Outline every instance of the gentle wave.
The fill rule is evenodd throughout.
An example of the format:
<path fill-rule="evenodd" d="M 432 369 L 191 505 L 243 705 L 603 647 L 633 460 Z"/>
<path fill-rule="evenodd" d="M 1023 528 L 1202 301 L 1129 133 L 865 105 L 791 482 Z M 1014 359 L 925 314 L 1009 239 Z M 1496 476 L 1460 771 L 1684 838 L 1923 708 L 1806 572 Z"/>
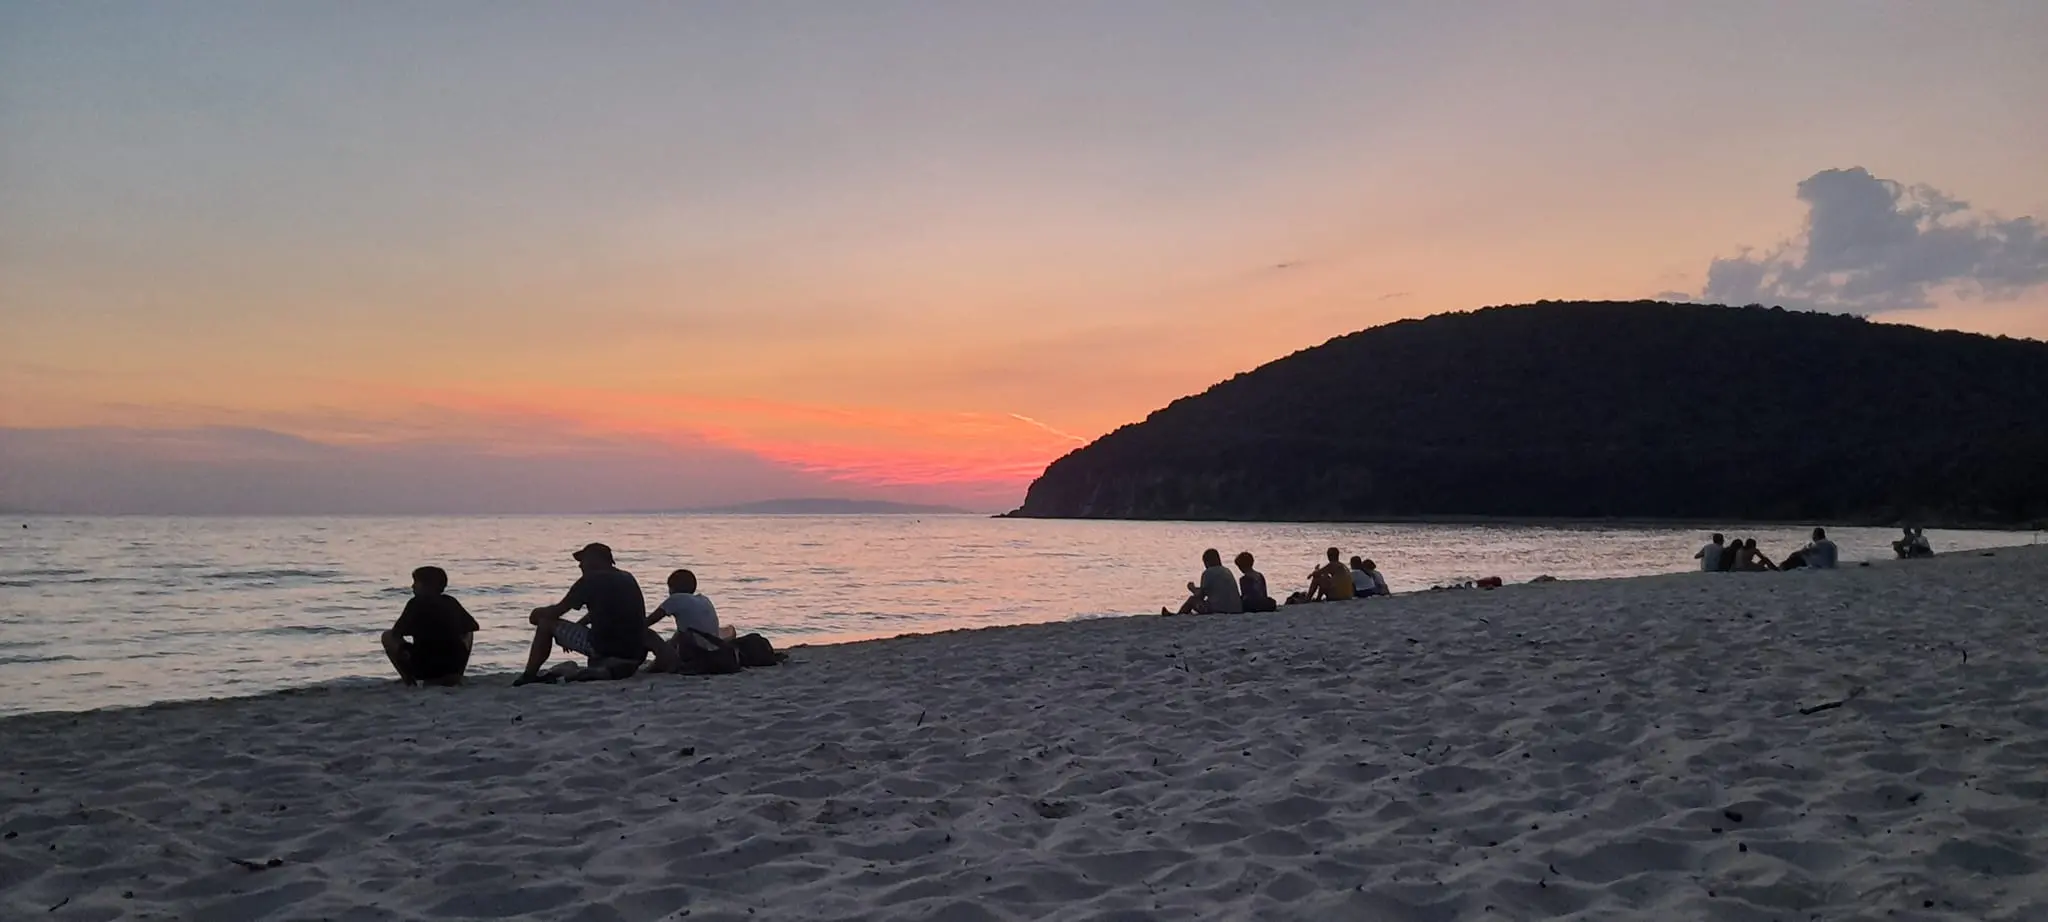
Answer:
<path fill-rule="evenodd" d="M 80 661 L 81 657 L 65 654 L 41 655 L 10 655 L 0 654 L 0 666 L 28 664 L 42 664 Z"/>
<path fill-rule="evenodd" d="M 461 597 L 466 596 L 489 597 L 531 595 L 534 587 L 519 585 L 466 585 L 458 587 L 450 587 L 449 594 Z M 569 583 L 565 580 L 563 584 L 564 590 Z"/>
<path fill-rule="evenodd" d="M 82 586 L 128 584 L 149 584 L 154 582 L 146 578 L 127 576 L 84 576 L 80 578 L 53 577 L 37 580 L 26 580 L 8 579 L 0 580 L 0 587 L 19 588 L 30 588 L 64 586 Z M 78 575 L 88 571 L 76 571 Z"/>
<path fill-rule="evenodd" d="M 246 633 L 273 636 L 299 636 L 304 635 L 351 636 L 380 633 L 383 628 L 352 628 L 323 625 L 283 625 L 260 628 Z"/>
<path fill-rule="evenodd" d="M 291 579 L 336 579 L 344 575 L 341 571 L 314 569 L 259 569 L 255 570 L 230 570 L 201 574 L 201 578 L 212 580 L 244 580 L 249 581 Z"/>

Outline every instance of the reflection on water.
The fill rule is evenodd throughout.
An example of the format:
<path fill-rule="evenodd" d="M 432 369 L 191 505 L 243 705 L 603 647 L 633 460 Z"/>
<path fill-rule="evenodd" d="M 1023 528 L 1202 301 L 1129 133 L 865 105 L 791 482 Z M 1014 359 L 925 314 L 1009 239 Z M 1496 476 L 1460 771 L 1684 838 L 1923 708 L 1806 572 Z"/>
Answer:
<path fill-rule="evenodd" d="M 1704 535 L 1696 530 L 1482 526 L 1087 522 L 941 517 L 624 516 L 620 517 L 32 518 L 0 528 L 0 714 L 255 692 L 340 678 L 382 675 L 386 667 L 375 640 L 404 605 L 411 568 L 428 562 L 450 570 L 452 589 L 484 626 L 475 659 L 484 669 L 512 669 L 523 661 L 528 610 L 557 600 L 577 573 L 569 552 L 593 539 L 610 543 L 654 602 L 670 569 L 691 567 L 726 620 L 788 644 L 1149 611 L 1177 604 L 1204 548 L 1253 551 L 1277 596 L 1298 587 L 1329 545 L 1375 559 L 1397 592 L 1492 575 L 1519 582 L 1543 573 L 1566 579 L 1689 570 Z M 1848 561 L 1887 556 L 1894 530 L 1830 529 Z M 2032 533 L 1929 532 L 1940 550 L 2028 543 Z M 1777 559 L 1804 542 L 1804 528 L 1735 528 Z"/>

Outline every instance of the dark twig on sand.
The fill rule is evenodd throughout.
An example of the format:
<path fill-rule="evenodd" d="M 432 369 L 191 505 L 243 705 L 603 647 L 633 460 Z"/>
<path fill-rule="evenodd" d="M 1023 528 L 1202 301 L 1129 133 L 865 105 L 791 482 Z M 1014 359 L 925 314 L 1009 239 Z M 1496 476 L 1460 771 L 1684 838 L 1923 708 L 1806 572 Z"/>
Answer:
<path fill-rule="evenodd" d="M 1859 685 L 1851 689 L 1845 698 L 1799 709 L 1799 715 L 1809 715 L 1823 711 L 1839 708 L 1861 696 L 1867 691 L 1867 687 Z"/>
<path fill-rule="evenodd" d="M 921 727 L 926 717 L 926 711 L 921 710 L 916 722 L 915 727 Z"/>
<path fill-rule="evenodd" d="M 284 862 L 282 858 L 273 858 L 261 863 L 244 859 L 230 858 L 231 862 L 251 872 L 258 872 L 283 866 Z"/>
<path fill-rule="evenodd" d="M 70 902 L 71 898 L 67 896 L 49 908 L 46 912 L 53 913 L 62 908 Z"/>

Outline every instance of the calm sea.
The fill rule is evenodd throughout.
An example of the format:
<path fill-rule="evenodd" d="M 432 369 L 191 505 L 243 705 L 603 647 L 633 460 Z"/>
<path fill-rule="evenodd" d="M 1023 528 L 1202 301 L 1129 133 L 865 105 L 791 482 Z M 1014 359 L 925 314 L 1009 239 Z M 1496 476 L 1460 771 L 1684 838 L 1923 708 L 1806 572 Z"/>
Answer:
<path fill-rule="evenodd" d="M 1203 549 L 1252 550 L 1278 596 L 1296 587 L 1331 544 L 1376 559 L 1396 592 L 1493 575 L 1520 582 L 1545 573 L 1563 580 L 1688 570 L 1703 536 L 1698 530 L 1500 526 L 1227 524 L 1004 520 L 967 516 L 636 516 L 554 517 L 92 518 L 33 517 L 0 522 L 0 714 L 142 704 L 157 701 L 247 694 L 312 683 L 382 677 L 387 668 L 376 641 L 408 599 L 409 571 L 424 563 L 449 570 L 452 590 L 483 625 L 472 669 L 509 670 L 523 662 L 531 608 L 556 601 L 577 573 L 569 552 L 589 541 L 607 541 L 655 602 L 670 569 L 694 569 L 726 622 L 790 645 L 949 629 L 1146 612 L 1180 602 Z M 1930 532 L 1939 550 L 2029 543 L 2032 532 Z M 1846 560 L 1889 556 L 1890 529 L 1837 529 Z M 1804 542 L 1801 528 L 1747 529 L 1775 559 Z"/>

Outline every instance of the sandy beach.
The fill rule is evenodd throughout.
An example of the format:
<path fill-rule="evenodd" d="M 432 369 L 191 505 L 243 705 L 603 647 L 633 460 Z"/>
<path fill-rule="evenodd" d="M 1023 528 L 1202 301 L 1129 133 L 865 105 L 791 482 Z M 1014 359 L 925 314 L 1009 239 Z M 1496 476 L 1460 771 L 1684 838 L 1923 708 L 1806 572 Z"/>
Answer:
<path fill-rule="evenodd" d="M 724 678 L 649 677 L 618 685 L 511 689 L 501 674 L 459 691 L 356 686 L 95 713 L 29 715 L 0 723 L 0 918 L 69 920 L 732 919 L 1704 919 L 2048 919 L 2048 661 L 2048 546 L 1823 572 L 1693 574 L 1417 594 L 1259 615 L 1113 619 L 975 631 L 798 650 L 794 664 Z"/>

